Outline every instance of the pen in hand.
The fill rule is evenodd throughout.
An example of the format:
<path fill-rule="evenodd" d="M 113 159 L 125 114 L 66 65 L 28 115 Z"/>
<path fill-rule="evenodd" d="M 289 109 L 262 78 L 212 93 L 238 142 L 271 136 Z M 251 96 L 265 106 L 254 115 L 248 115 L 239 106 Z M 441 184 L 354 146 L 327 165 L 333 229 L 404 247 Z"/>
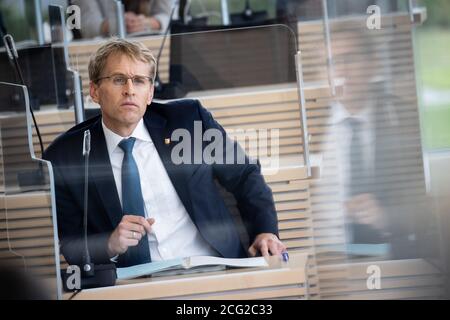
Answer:
<path fill-rule="evenodd" d="M 289 255 L 287 251 L 283 251 L 282 254 L 282 259 L 284 262 L 288 262 L 289 260 Z"/>

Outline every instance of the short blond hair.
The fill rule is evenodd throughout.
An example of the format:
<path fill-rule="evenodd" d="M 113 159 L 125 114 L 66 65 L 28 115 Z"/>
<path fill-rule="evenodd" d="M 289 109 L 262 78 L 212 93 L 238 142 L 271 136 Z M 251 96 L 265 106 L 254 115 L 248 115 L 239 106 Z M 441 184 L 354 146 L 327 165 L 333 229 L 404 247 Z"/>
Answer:
<path fill-rule="evenodd" d="M 153 84 L 156 76 L 157 65 L 156 60 L 150 50 L 146 46 L 139 42 L 116 38 L 112 38 L 102 45 L 90 58 L 88 69 L 90 81 L 97 83 L 99 78 L 102 76 L 101 73 L 105 67 L 107 59 L 110 55 L 119 53 L 125 55 L 130 58 L 135 60 L 144 62 L 150 64 L 150 75 Z"/>

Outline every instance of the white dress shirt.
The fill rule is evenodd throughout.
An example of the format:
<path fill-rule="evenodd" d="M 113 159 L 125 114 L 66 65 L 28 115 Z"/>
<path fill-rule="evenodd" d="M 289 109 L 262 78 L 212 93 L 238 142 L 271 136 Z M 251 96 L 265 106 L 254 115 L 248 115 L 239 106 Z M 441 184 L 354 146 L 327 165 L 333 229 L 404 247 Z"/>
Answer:
<path fill-rule="evenodd" d="M 136 138 L 132 153 L 138 167 L 144 202 L 145 218 L 154 218 L 155 222 L 152 226 L 152 233 L 148 235 L 149 244 L 152 261 L 164 260 L 197 255 L 210 255 L 215 256 L 219 255 L 202 237 L 191 219 L 172 184 L 142 118 L 130 137 Z M 124 138 L 108 129 L 102 119 L 102 126 L 104 131 L 108 152 L 119 197 L 122 205 L 121 170 L 124 152 L 118 145 Z"/>
<path fill-rule="evenodd" d="M 353 243 L 354 239 L 353 229 L 349 227 L 350 219 L 345 205 L 347 201 L 352 199 L 349 187 L 350 183 L 350 166 L 351 162 L 350 155 L 350 151 L 353 132 L 346 121 L 352 118 L 358 120 L 361 124 L 361 132 L 359 132 L 363 145 L 362 164 L 362 168 L 369 175 L 374 175 L 375 159 L 375 145 L 374 126 L 371 101 L 361 108 L 357 114 L 350 114 L 346 108 L 339 102 L 332 104 L 332 115 L 330 120 L 330 124 L 332 129 L 332 135 L 336 144 L 337 170 L 338 178 L 340 186 L 339 191 L 339 195 L 342 206 L 343 219 L 345 230 L 346 243 L 349 244 Z"/>
<path fill-rule="evenodd" d="M 362 126 L 360 134 L 363 145 L 363 151 L 362 158 L 363 162 L 362 166 L 369 175 L 374 175 L 375 159 L 375 147 L 374 124 L 373 117 L 371 113 L 371 104 L 366 105 L 358 114 L 350 114 L 347 110 L 341 103 L 337 102 L 332 107 L 331 125 L 333 126 L 334 134 L 336 139 L 338 154 L 337 153 L 338 167 L 341 186 L 341 195 L 344 201 L 350 197 L 348 188 L 350 180 L 350 165 L 351 161 L 350 156 L 350 150 L 353 133 L 345 121 L 351 118 L 358 119 Z"/>

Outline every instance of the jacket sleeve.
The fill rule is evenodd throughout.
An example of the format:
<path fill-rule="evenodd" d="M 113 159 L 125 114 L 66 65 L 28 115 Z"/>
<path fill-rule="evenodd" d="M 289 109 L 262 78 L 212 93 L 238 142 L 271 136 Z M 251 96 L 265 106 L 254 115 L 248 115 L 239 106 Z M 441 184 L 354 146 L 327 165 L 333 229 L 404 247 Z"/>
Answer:
<path fill-rule="evenodd" d="M 54 179 L 58 233 L 61 251 L 64 257 L 69 264 L 82 264 L 84 255 L 84 249 L 83 208 L 81 203 L 73 193 L 74 187 L 83 175 L 72 165 L 62 163 L 59 154 L 64 152 L 64 150 L 50 147 L 44 154 L 44 159 L 51 161 Z M 92 234 L 88 236 L 88 247 L 92 262 L 98 264 L 110 263 L 110 259 L 106 249 L 110 234 L 108 233 L 99 233 L 97 234 Z"/>
<path fill-rule="evenodd" d="M 271 189 L 266 183 L 262 175 L 259 162 L 249 158 L 239 144 L 231 140 L 223 128 L 202 105 L 198 102 L 198 111 L 202 120 L 204 130 L 213 129 L 220 131 L 223 141 L 223 148 L 222 163 L 213 163 L 213 169 L 214 175 L 225 189 L 233 194 L 237 202 L 239 211 L 248 231 L 250 243 L 251 244 L 256 236 L 261 233 L 272 233 L 278 235 L 278 230 L 277 215 Z"/>

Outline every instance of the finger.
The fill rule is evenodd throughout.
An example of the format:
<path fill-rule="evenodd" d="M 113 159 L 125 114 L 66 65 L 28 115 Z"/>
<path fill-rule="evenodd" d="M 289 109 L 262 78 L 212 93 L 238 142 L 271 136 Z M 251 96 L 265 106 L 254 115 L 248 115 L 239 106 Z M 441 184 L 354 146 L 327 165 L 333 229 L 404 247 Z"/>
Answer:
<path fill-rule="evenodd" d="M 257 256 L 256 255 L 257 251 L 254 245 L 253 245 L 249 247 L 248 252 L 251 257 Z"/>
<path fill-rule="evenodd" d="M 143 227 L 146 233 L 151 233 L 151 224 L 145 218 L 141 216 L 131 215 L 126 215 L 128 216 L 124 216 L 124 218 L 128 223 L 132 223 L 140 225 Z M 152 218 L 149 219 L 153 221 L 152 225 L 153 224 L 155 220 Z M 145 235 L 144 231 L 143 234 Z"/>
<path fill-rule="evenodd" d="M 262 256 L 269 256 L 268 249 L 267 241 L 261 241 L 260 247 L 259 250 L 261 252 Z"/>
<path fill-rule="evenodd" d="M 132 214 L 128 214 L 123 216 L 122 221 L 126 221 L 130 222 L 139 223 L 139 222 L 143 217 L 139 215 Z"/>
<path fill-rule="evenodd" d="M 131 228 L 131 227 L 130 223 L 124 222 L 122 222 L 119 226 L 118 231 L 119 237 L 123 237 L 126 238 L 128 237 L 128 233 Z"/>
<path fill-rule="evenodd" d="M 145 218 L 145 217 L 138 215 L 127 215 L 126 221 L 129 222 L 137 224 L 144 226 L 147 222 Z"/>
<path fill-rule="evenodd" d="M 143 236 L 146 234 L 146 231 L 144 226 L 138 223 L 131 223 L 129 222 L 125 224 L 125 228 L 130 231 L 134 231 L 134 232 L 138 233 Z"/>
<path fill-rule="evenodd" d="M 143 217 L 139 217 L 138 223 L 142 226 L 147 234 L 151 233 L 152 231 L 151 225 L 155 222 L 155 219 L 152 218 L 148 219 L 152 221 L 152 224 L 150 224 L 148 220 Z"/>
<path fill-rule="evenodd" d="M 144 228 L 148 233 L 152 232 L 152 230 L 151 226 L 155 223 L 155 219 L 153 218 L 148 218 L 150 219 L 146 219 L 147 224 L 144 224 Z M 147 227 L 145 226 L 148 225 Z"/>
<path fill-rule="evenodd" d="M 277 255 L 281 254 L 281 251 L 279 251 L 279 248 L 277 243 L 273 241 L 271 241 L 268 246 L 269 248 L 269 252 L 270 250 L 271 255 Z"/>
<path fill-rule="evenodd" d="M 146 219 L 144 218 L 142 222 L 142 224 L 144 228 L 147 233 L 147 234 L 152 232 L 152 230 L 151 226 L 155 223 L 155 219 L 153 218 Z"/>
<path fill-rule="evenodd" d="M 120 236 L 119 241 L 119 247 L 121 248 L 121 252 L 123 253 L 127 251 L 128 247 L 132 246 L 136 246 L 138 244 L 138 240 L 132 239 L 130 239 L 124 236 Z"/>
<path fill-rule="evenodd" d="M 123 245 L 126 246 L 125 250 L 129 247 L 133 247 L 138 245 L 139 241 L 135 239 L 124 239 L 122 242 Z"/>
<path fill-rule="evenodd" d="M 121 223 L 121 234 L 122 234 L 128 237 L 129 233 L 129 232 L 133 231 L 142 235 L 145 235 L 146 233 L 144 226 L 138 223 L 130 222 L 126 221 Z"/>
<path fill-rule="evenodd" d="M 129 231 L 128 234 L 127 238 L 132 239 L 134 239 L 140 241 L 143 236 L 141 233 L 133 231 Z"/>
<path fill-rule="evenodd" d="M 278 245 L 281 252 L 282 253 L 286 251 L 287 251 L 287 247 L 280 241 L 279 243 L 278 241 Z"/>

